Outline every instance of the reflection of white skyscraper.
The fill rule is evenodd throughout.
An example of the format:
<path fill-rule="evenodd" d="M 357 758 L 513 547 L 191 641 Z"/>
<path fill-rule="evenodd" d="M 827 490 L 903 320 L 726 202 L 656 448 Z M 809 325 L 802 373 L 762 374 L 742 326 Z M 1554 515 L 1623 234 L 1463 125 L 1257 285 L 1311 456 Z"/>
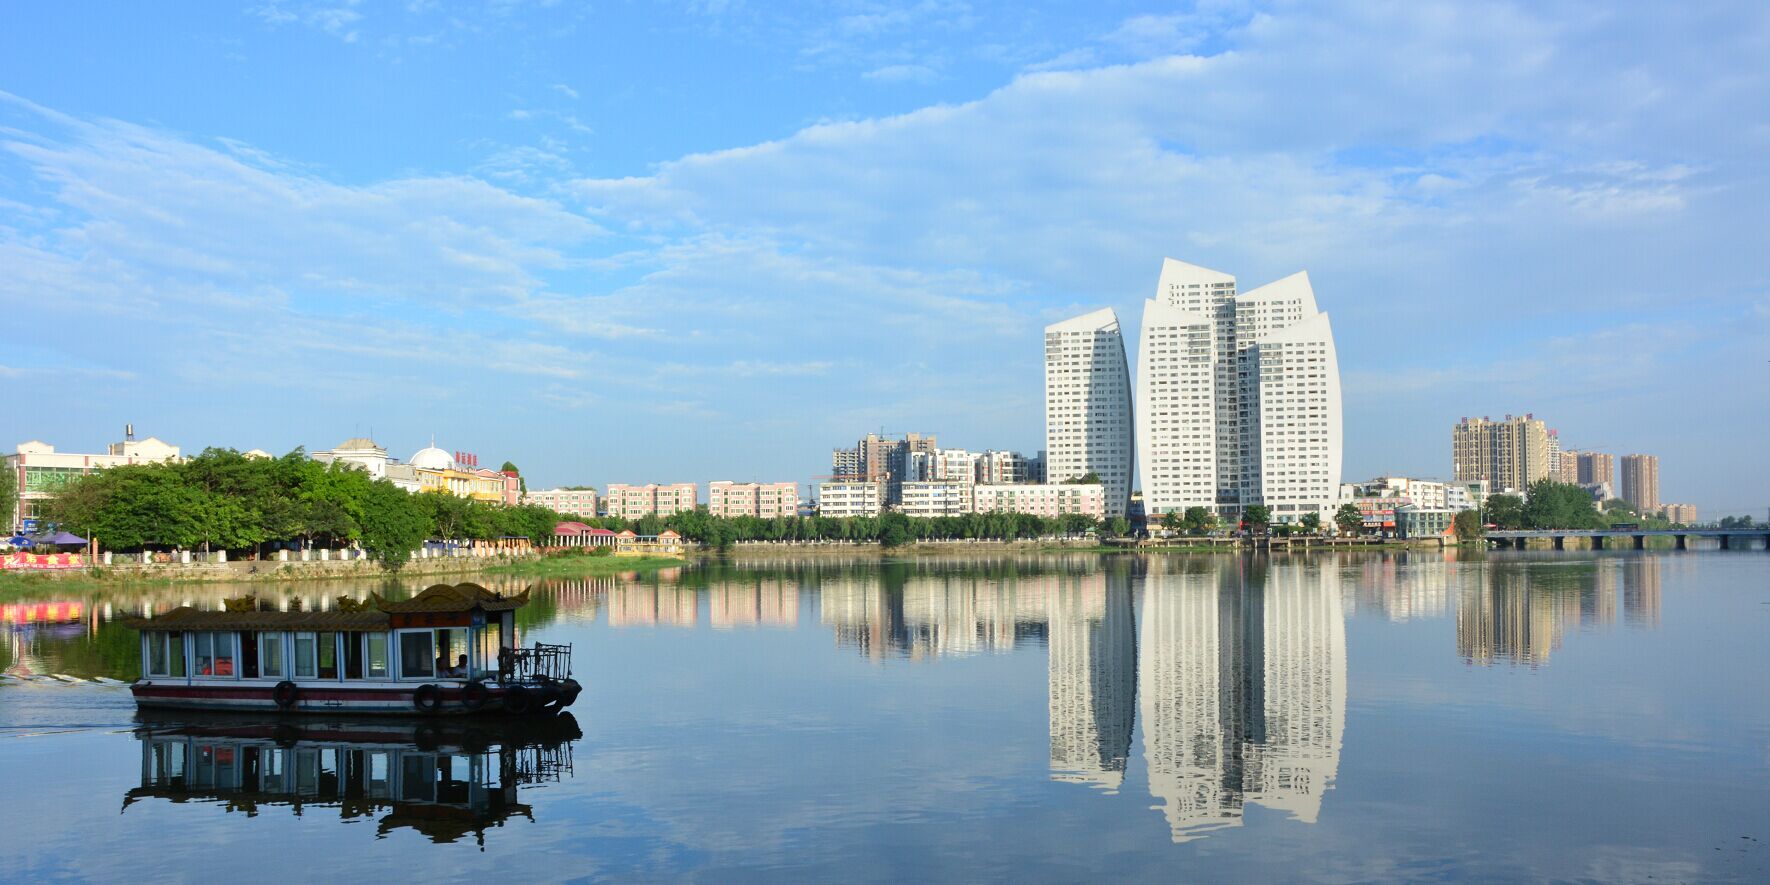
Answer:
<path fill-rule="evenodd" d="M 1341 410 L 1337 359 L 1327 316 L 1317 310 L 1307 275 L 1299 273 L 1238 296 L 1234 276 L 1169 259 L 1164 262 L 1155 300 L 1146 302 L 1136 384 L 1137 458 L 1146 511 L 1153 515 L 1204 505 L 1231 516 L 1253 503 L 1269 506 L 1275 519 L 1291 522 L 1312 511 L 1328 518 L 1338 494 L 1341 453 Z M 1206 465 L 1211 465 L 1214 486 L 1202 494 Z"/>
<path fill-rule="evenodd" d="M 1116 313 L 1103 309 L 1048 326 L 1045 331 L 1047 482 L 1060 483 L 1095 472 L 1100 478 L 1106 494 L 1106 512 L 1109 517 L 1124 516 L 1128 510 L 1134 462 L 1131 390 L 1124 346 Z"/>
<path fill-rule="evenodd" d="M 1140 616 L 1138 684 L 1150 794 L 1161 802 L 1175 841 L 1186 841 L 1218 828 L 1241 825 L 1244 801 L 1287 811 L 1300 820 L 1313 822 L 1336 773 L 1345 713 L 1345 640 L 1340 597 L 1329 576 L 1318 569 L 1276 569 L 1271 580 L 1228 575 L 1222 584 L 1213 573 L 1193 576 L 1151 575 L 1146 584 Z"/>
<path fill-rule="evenodd" d="M 1051 779 L 1059 781 L 1085 783 L 1114 791 L 1122 784 L 1134 726 L 1136 652 L 1132 606 L 1129 587 L 1109 585 L 1106 574 L 1093 574 L 1078 578 L 1062 577 L 1050 598 L 1048 611 L 1050 755 Z"/>

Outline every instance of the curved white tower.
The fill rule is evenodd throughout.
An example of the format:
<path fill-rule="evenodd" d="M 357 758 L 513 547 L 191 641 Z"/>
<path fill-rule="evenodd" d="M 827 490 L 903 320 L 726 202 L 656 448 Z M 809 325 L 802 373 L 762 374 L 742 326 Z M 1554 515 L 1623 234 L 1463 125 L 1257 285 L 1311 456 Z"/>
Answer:
<path fill-rule="evenodd" d="M 1124 346 L 1116 313 L 1109 307 L 1048 326 L 1045 331 L 1047 482 L 1060 483 L 1095 472 L 1104 486 L 1107 517 L 1122 517 L 1128 512 L 1134 463 L 1131 390 Z"/>

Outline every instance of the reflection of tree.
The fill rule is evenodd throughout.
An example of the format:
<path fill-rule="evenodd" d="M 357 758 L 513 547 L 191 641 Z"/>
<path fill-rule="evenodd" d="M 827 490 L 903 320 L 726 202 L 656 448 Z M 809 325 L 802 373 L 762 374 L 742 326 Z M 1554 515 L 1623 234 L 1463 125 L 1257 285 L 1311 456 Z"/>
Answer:
<path fill-rule="evenodd" d="M 1658 626 L 1662 561 L 1655 555 L 1622 559 L 1600 559 L 1587 563 L 1534 567 L 1527 564 L 1496 567 L 1489 564 L 1472 571 L 1456 592 L 1457 650 L 1465 661 L 1486 666 L 1498 661 L 1535 666 L 1547 663 L 1554 651 L 1560 648 L 1569 630 L 1610 628 L 1617 622 L 1619 593 L 1623 619 L 1630 626 L 1652 628 Z"/>

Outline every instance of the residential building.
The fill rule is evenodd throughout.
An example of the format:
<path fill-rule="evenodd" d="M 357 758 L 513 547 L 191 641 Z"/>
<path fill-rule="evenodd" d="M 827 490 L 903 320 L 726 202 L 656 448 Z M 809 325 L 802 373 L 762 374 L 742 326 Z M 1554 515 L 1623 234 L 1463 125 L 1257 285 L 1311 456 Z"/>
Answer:
<path fill-rule="evenodd" d="M 886 484 L 885 480 L 833 480 L 818 484 L 819 512 L 821 516 L 842 518 L 860 516 L 877 516 L 884 511 L 885 504 Z"/>
<path fill-rule="evenodd" d="M 1365 531 L 1375 533 L 1390 533 L 1396 529 L 1396 512 L 1399 508 L 1412 505 L 1411 500 L 1403 496 L 1354 496 L 1347 501 L 1358 508 L 1363 518 L 1363 527 Z"/>
<path fill-rule="evenodd" d="M 1234 276 L 1167 258 L 1154 297 L 1145 304 L 1135 403 L 1138 445 L 1136 455 L 1146 513 L 1152 518 L 1198 505 L 1232 517 L 1254 503 L 1269 507 L 1277 521 L 1294 522 L 1311 511 L 1327 519 L 1337 503 L 1342 447 L 1341 398 L 1337 356 L 1328 315 L 1319 311 L 1306 273 L 1298 273 L 1238 295 Z"/>
<path fill-rule="evenodd" d="M 595 518 L 598 514 L 598 492 L 592 488 L 557 488 L 548 490 L 531 490 L 523 496 L 524 503 L 546 507 L 559 513 L 587 518 Z"/>
<path fill-rule="evenodd" d="M 934 451 L 909 451 L 904 454 L 904 468 L 901 478 L 901 482 L 977 482 L 981 454 L 961 449 L 939 449 Z"/>
<path fill-rule="evenodd" d="M 906 481 L 902 487 L 902 500 L 899 508 L 904 514 L 914 517 L 934 517 L 963 515 L 973 512 L 975 483 L 968 481 Z"/>
<path fill-rule="evenodd" d="M 180 449 L 153 437 L 137 440 L 130 425 L 123 441 L 109 445 L 105 454 L 61 453 L 49 444 L 35 440 L 17 444 L 14 453 L 0 460 L 4 466 L 5 480 L 15 483 L 17 504 L 12 513 L 0 513 L 0 524 L 10 536 L 41 517 L 44 504 L 70 480 L 97 470 L 122 465 L 155 463 L 181 460 Z"/>
<path fill-rule="evenodd" d="M 1696 506 L 1692 504 L 1665 504 L 1661 509 L 1662 518 L 1674 524 L 1687 526 L 1696 524 L 1699 520 Z"/>
<path fill-rule="evenodd" d="M 1658 457 L 1653 455 L 1632 454 L 1621 457 L 1621 496 L 1638 514 L 1649 514 L 1658 511 L 1660 507 L 1659 492 Z"/>
<path fill-rule="evenodd" d="M 581 522 L 569 521 L 556 524 L 552 546 L 583 547 L 607 547 L 612 548 L 616 545 L 617 533 L 607 529 L 591 526 Z"/>
<path fill-rule="evenodd" d="M 1585 453 L 1570 449 L 1559 452 L 1558 462 L 1550 472 L 1550 478 L 1562 483 L 1573 484 L 1579 484 L 1579 465 L 1580 457 Z"/>
<path fill-rule="evenodd" d="M 1463 418 L 1453 429 L 1453 473 L 1456 481 L 1485 480 L 1494 492 L 1526 490 L 1530 483 L 1549 476 L 1547 429 L 1544 422 L 1527 413 L 1521 416 L 1507 415 L 1502 422 L 1487 418 Z"/>
<path fill-rule="evenodd" d="M 1470 510 L 1482 510 L 1490 493 L 1488 483 L 1484 480 L 1470 480 L 1468 481 L 1453 481 L 1445 485 L 1445 506 L 1453 511 Z"/>
<path fill-rule="evenodd" d="M 697 507 L 698 485 L 693 483 L 639 485 L 609 484 L 605 499 L 605 511 L 608 516 L 626 519 L 636 519 L 648 516 L 669 516 L 679 512 L 693 511 Z"/>
<path fill-rule="evenodd" d="M 798 485 L 794 482 L 754 483 L 737 483 L 729 481 L 713 481 L 708 486 L 708 511 L 711 515 L 724 517 L 747 516 L 763 518 L 791 517 L 797 515 Z"/>
<path fill-rule="evenodd" d="M 1615 481 L 1613 455 L 1596 452 L 1583 452 L 1578 455 L 1577 468 L 1577 483 L 1584 485 L 1610 484 Z"/>
<path fill-rule="evenodd" d="M 1556 478 L 1560 475 L 1561 467 L 1561 443 L 1556 429 L 1550 427 L 1547 431 L 1546 448 L 1546 455 L 1548 467 L 1548 475 L 1551 479 Z"/>
<path fill-rule="evenodd" d="M 1045 452 L 1030 457 L 1014 451 L 987 450 L 978 457 L 976 481 L 985 484 L 1045 483 Z"/>
<path fill-rule="evenodd" d="M 1133 418 L 1130 380 L 1119 320 L 1109 307 L 1051 325 L 1045 329 L 1046 481 L 1060 483 L 1095 474 L 1103 485 L 1105 513 L 1110 517 L 1123 517 L 1128 510 L 1135 463 Z"/>
<path fill-rule="evenodd" d="M 975 512 L 984 513 L 999 511 L 1030 514 L 1050 518 L 1068 514 L 1080 514 L 1102 520 L 1110 516 L 1109 493 L 1103 484 L 1046 484 L 978 485 L 973 490 Z"/>
<path fill-rule="evenodd" d="M 938 448 L 935 435 L 926 435 L 911 432 L 898 439 L 870 433 L 850 449 L 835 448 L 832 453 L 832 478 L 836 480 L 860 479 L 886 482 L 887 503 L 895 503 L 900 500 L 901 484 L 904 480 L 909 456 L 913 453 L 937 454 Z"/>

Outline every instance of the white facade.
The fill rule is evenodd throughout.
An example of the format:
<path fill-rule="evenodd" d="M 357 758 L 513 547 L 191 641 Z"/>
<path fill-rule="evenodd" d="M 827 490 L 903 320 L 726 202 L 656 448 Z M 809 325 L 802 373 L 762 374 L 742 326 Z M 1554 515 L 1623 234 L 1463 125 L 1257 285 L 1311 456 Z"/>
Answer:
<path fill-rule="evenodd" d="M 1138 460 L 1146 513 L 1152 516 L 1200 505 L 1231 517 L 1254 503 L 1268 506 L 1276 521 L 1293 522 L 1312 511 L 1328 519 L 1338 497 L 1342 431 L 1339 374 L 1329 318 L 1318 310 L 1305 272 L 1238 295 L 1234 276 L 1170 259 L 1164 262 L 1156 298 L 1146 303 L 1137 382 Z M 1207 464 L 1214 481 L 1206 488 Z"/>
<path fill-rule="evenodd" d="M 360 467 L 374 479 L 385 478 L 390 460 L 386 448 L 379 445 L 371 439 L 365 437 L 346 440 L 332 450 L 326 451 L 314 452 L 311 457 L 314 461 L 328 464 L 337 463 L 350 464 Z"/>
<path fill-rule="evenodd" d="M 108 445 L 106 454 L 58 453 L 52 445 L 35 440 L 17 444 L 14 454 L 0 458 L 0 469 L 4 470 L 2 481 L 14 482 L 17 490 L 18 504 L 12 513 L 0 513 L 0 529 L 10 535 L 22 525 L 23 520 L 39 518 L 44 504 L 67 483 L 80 476 L 105 468 L 133 464 L 145 464 L 180 460 L 180 449 L 154 437 L 138 440 L 131 438 Z"/>
<path fill-rule="evenodd" d="M 903 483 L 901 512 L 912 517 L 934 517 L 963 515 L 973 512 L 975 483 L 967 481 L 907 481 Z"/>
<path fill-rule="evenodd" d="M 885 481 L 832 481 L 819 484 L 819 515 L 827 517 L 877 516 L 883 511 L 885 499 Z"/>
<path fill-rule="evenodd" d="M 1128 511 L 1135 460 L 1130 380 L 1119 322 L 1110 307 L 1048 326 L 1045 331 L 1046 403 L 1046 479 L 1057 484 L 1094 472 L 1104 485 L 1106 516 L 1121 517 Z"/>
<path fill-rule="evenodd" d="M 1108 514 L 1108 494 L 1100 484 L 1016 484 L 1012 485 L 977 485 L 973 491 L 975 512 L 982 513 L 999 511 L 1030 514 L 1049 518 L 1069 514 L 1080 514 L 1103 520 Z"/>

